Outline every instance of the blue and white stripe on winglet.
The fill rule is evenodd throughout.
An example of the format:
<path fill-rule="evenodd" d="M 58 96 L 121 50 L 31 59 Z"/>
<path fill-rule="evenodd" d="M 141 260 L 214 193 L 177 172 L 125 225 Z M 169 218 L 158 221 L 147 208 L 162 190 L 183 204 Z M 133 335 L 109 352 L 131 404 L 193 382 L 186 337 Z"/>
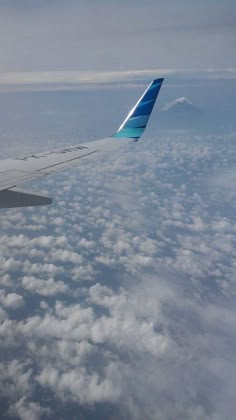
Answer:
<path fill-rule="evenodd" d="M 126 118 L 118 130 L 114 137 L 124 138 L 131 138 L 137 141 L 143 133 L 146 127 L 157 97 L 164 79 L 160 78 L 153 81 L 146 90 L 132 110 L 131 110 Z"/>

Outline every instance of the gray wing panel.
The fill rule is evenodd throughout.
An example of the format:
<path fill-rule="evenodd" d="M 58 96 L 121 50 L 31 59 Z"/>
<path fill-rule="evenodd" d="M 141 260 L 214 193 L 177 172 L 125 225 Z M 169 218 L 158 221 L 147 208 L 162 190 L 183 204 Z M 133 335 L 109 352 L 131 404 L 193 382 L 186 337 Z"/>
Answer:
<path fill-rule="evenodd" d="M 124 144 L 124 139 L 118 141 L 113 138 L 108 138 L 106 139 L 100 140 L 67 148 L 53 150 L 49 152 L 36 154 L 10 159 L 0 160 L 0 191 L 13 188 L 23 183 L 40 177 L 49 175 L 60 170 L 76 166 L 95 156 L 97 152 L 109 150 L 115 150 L 120 147 L 123 142 Z"/>
<path fill-rule="evenodd" d="M 91 147 L 63 149 L 53 152 L 53 151 L 46 154 L 41 154 L 12 159 L 7 159 L 0 162 L 0 191 L 11 188 L 30 180 L 51 174 L 60 170 L 79 165 L 85 158 L 88 158 L 99 151 Z"/>

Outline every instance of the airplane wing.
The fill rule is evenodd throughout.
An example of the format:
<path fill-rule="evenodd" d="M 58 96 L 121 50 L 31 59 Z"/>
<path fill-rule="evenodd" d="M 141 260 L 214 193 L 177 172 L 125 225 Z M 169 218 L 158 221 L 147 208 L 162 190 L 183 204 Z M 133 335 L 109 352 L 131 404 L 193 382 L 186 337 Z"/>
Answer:
<path fill-rule="evenodd" d="M 49 175 L 60 170 L 78 165 L 96 155 L 97 153 L 108 150 L 113 150 L 120 146 L 123 141 L 130 141 L 130 139 L 137 141 L 144 131 L 146 127 L 164 78 L 153 80 L 126 118 L 118 130 L 112 137 L 61 149 L 57 149 L 43 153 L 34 154 L 15 158 L 0 160 L 0 208 L 23 207 L 51 204 L 52 200 L 51 198 L 26 191 L 18 190 L 15 188 L 22 183 L 41 177 Z"/>

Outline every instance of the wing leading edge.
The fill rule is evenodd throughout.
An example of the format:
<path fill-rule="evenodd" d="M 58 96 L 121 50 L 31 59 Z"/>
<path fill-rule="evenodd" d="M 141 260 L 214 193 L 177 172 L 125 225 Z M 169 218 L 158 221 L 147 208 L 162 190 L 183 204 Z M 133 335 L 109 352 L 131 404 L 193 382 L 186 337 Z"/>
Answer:
<path fill-rule="evenodd" d="M 23 183 L 40 177 L 49 175 L 55 172 L 71 167 L 76 166 L 95 156 L 99 152 L 110 150 L 115 150 L 120 147 L 123 141 L 132 139 L 137 141 L 144 131 L 146 127 L 164 78 L 153 80 L 136 104 L 132 109 L 118 130 L 112 137 L 66 148 L 53 150 L 48 152 L 35 154 L 16 158 L 0 160 L 0 208 L 6 208 L 45 205 L 49 204 L 53 201 L 49 197 L 45 197 L 34 193 L 16 190 L 15 187 Z"/>

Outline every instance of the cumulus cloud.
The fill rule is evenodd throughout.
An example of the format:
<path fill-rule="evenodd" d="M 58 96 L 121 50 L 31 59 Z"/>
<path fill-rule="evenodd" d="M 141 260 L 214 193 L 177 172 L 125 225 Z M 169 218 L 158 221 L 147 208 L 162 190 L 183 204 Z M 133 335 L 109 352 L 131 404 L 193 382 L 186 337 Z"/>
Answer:
<path fill-rule="evenodd" d="M 8 308 L 15 309 L 22 307 L 24 304 L 24 297 L 16 293 L 5 293 L 4 290 L 0 290 L 0 301 L 4 307 Z"/>
<path fill-rule="evenodd" d="M 61 281 L 56 281 L 52 278 L 48 278 L 45 280 L 33 277 L 28 277 L 24 276 L 22 280 L 23 287 L 33 293 L 36 293 L 43 296 L 52 296 L 57 294 L 64 293 L 68 290 L 68 287 Z"/>
<path fill-rule="evenodd" d="M 32 385 L 31 381 L 32 371 L 26 363 L 21 363 L 15 359 L 10 362 L 3 364 L 2 362 L 0 365 L 0 390 L 2 396 L 7 396 L 9 403 L 9 410 L 8 412 L 10 416 L 16 416 L 21 419 L 31 420 L 29 419 L 37 420 L 44 414 L 48 414 L 50 410 L 44 408 L 37 403 L 33 402 L 28 399 L 32 391 Z"/>

